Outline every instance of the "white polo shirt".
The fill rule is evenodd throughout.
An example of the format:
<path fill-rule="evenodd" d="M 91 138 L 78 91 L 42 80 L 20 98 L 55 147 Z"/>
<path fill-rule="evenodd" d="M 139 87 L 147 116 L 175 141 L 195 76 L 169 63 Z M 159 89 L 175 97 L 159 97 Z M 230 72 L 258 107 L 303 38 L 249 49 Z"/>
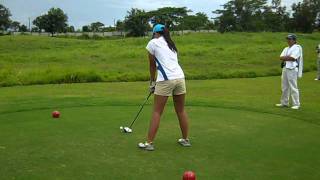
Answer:
<path fill-rule="evenodd" d="M 154 55 L 156 59 L 155 59 L 158 71 L 157 76 L 157 82 L 162 81 L 169 80 L 182 79 L 185 77 L 183 71 L 178 62 L 178 60 L 177 53 L 173 51 L 169 48 L 167 43 L 164 38 L 165 37 L 161 37 L 150 40 L 146 48 L 150 54 Z"/>
<path fill-rule="evenodd" d="M 288 69 L 294 69 L 299 65 L 298 62 L 300 61 L 300 57 L 302 57 L 302 49 L 300 45 L 294 44 L 296 45 L 292 45 L 294 46 L 284 48 L 284 49 L 281 54 L 280 57 L 285 56 L 289 56 L 297 60 L 298 61 L 286 61 L 286 66 L 284 66 Z"/>

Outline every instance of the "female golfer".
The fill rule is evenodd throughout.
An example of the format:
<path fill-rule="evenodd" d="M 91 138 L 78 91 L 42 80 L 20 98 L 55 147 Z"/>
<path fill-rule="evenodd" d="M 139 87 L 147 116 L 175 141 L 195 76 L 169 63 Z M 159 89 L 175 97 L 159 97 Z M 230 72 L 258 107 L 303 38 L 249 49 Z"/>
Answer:
<path fill-rule="evenodd" d="M 184 75 L 183 71 L 178 63 L 178 59 L 177 55 L 178 51 L 174 43 L 171 39 L 169 31 L 165 26 L 161 24 L 156 24 L 153 29 L 154 37 L 148 44 L 146 48 L 148 52 L 148 56 L 150 64 L 150 90 L 154 95 L 154 107 L 150 124 L 147 140 L 145 143 L 139 143 L 138 147 L 144 150 L 152 151 L 154 150 L 154 146 L 153 142 L 155 138 L 159 125 L 161 116 L 169 96 L 173 96 L 173 99 L 176 113 L 178 117 L 181 130 L 182 134 L 182 138 L 178 140 L 179 144 L 185 147 L 191 146 L 190 142 L 188 138 L 188 118 L 184 108 L 185 100 L 186 89 Z M 156 68 L 157 70 L 157 80 L 156 77 Z"/>

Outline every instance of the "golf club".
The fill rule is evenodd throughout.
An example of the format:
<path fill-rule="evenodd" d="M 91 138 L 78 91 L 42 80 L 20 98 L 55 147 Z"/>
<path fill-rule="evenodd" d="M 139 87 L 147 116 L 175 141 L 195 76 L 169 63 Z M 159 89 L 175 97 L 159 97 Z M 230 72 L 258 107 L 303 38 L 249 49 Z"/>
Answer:
<path fill-rule="evenodd" d="M 132 133 L 132 127 L 135 122 L 140 114 L 144 106 L 145 105 L 152 94 L 151 92 L 150 92 L 143 104 L 142 103 L 141 107 L 136 116 L 132 122 L 129 127 L 125 127 L 121 126 L 120 129 L 122 132 L 127 133 Z M 153 39 L 155 34 L 153 32 L 151 39 Z M 154 21 L 153 23 L 155 23 Z"/>
<path fill-rule="evenodd" d="M 125 127 L 121 126 L 120 129 L 123 133 L 132 133 L 132 126 L 133 126 L 135 122 L 138 118 L 144 107 L 148 100 L 152 94 L 151 92 L 150 92 L 146 99 L 141 106 L 133 121 L 132 122 L 129 127 Z"/>

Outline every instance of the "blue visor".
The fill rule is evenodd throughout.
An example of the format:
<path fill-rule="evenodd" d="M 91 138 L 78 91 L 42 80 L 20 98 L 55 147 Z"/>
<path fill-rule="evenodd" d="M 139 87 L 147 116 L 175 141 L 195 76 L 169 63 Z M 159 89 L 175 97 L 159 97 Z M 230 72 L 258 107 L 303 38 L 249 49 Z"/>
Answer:
<path fill-rule="evenodd" d="M 163 32 L 165 28 L 166 27 L 162 24 L 158 24 L 156 25 L 155 25 L 153 29 L 153 33 L 159 32 Z"/>

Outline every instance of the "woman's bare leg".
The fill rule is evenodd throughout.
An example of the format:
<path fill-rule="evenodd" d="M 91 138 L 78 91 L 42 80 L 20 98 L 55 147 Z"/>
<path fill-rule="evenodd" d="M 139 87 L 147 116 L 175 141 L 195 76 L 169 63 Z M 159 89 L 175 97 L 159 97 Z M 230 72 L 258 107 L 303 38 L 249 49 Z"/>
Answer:
<path fill-rule="evenodd" d="M 188 117 L 184 107 L 185 105 L 185 96 L 184 94 L 182 95 L 177 95 L 173 96 L 173 99 L 176 113 L 178 117 L 181 130 L 183 139 L 187 139 L 188 137 L 188 126 L 189 128 L 188 121 Z"/>
<path fill-rule="evenodd" d="M 163 96 L 154 95 L 154 107 L 152 117 L 150 124 L 148 136 L 148 141 L 149 143 L 153 142 L 154 139 L 156 135 L 158 128 L 159 128 L 160 120 L 162 114 L 168 98 L 169 97 Z"/>

